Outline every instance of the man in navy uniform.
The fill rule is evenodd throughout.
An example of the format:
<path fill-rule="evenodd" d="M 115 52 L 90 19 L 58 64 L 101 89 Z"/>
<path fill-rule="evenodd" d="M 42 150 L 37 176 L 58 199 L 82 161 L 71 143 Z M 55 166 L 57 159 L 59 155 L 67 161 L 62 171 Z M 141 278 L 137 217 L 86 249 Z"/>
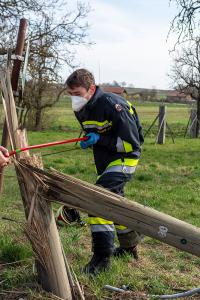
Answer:
<path fill-rule="evenodd" d="M 96 184 L 122 196 L 124 195 L 124 186 L 132 178 L 139 160 L 141 152 L 141 145 L 144 141 L 141 126 L 135 109 L 132 104 L 116 94 L 103 92 L 101 88 L 96 85 L 92 73 L 85 69 L 78 69 L 69 76 L 66 81 L 66 88 L 72 99 L 72 108 L 88 139 L 85 141 L 81 141 L 80 145 L 82 149 L 93 148 L 93 153 L 98 177 Z M 84 267 L 84 272 L 95 275 L 109 267 L 111 254 L 118 257 L 128 253 L 136 259 L 138 258 L 137 249 L 137 245 L 140 239 L 140 234 L 122 225 L 117 225 L 110 221 L 97 216 L 89 216 L 88 220 L 91 228 L 93 256 L 88 264 Z M 114 248 L 114 234 L 116 228 L 120 247 Z"/>

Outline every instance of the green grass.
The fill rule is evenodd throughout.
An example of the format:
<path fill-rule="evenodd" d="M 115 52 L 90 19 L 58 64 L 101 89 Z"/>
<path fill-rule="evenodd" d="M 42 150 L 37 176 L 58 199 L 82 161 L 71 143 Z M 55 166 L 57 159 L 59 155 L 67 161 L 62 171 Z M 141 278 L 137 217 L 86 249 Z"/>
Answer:
<path fill-rule="evenodd" d="M 21 244 L 18 242 L 16 243 L 13 239 L 12 241 L 10 236 L 4 236 L 0 238 L 0 261 L 5 263 L 20 262 L 29 258 L 32 256 L 32 252 L 30 248 L 26 245 Z"/>
<path fill-rule="evenodd" d="M 165 145 L 155 145 L 155 138 L 153 134 L 146 138 L 141 159 L 134 178 L 126 187 L 126 196 L 130 199 L 151 207 L 197 226 L 200 226 L 200 212 L 199 208 L 200 198 L 200 162 L 199 158 L 200 140 L 183 139 L 179 131 L 185 128 L 188 118 L 188 107 L 184 105 L 172 105 L 168 106 L 169 122 L 178 133 L 174 145 L 168 136 Z M 91 256 L 91 244 L 89 227 L 70 226 L 62 228 L 59 231 L 68 259 L 88 295 L 93 295 L 93 299 L 103 299 L 108 296 L 113 297 L 110 293 L 104 290 L 103 286 L 107 284 L 120 287 L 124 284 L 129 286 L 135 292 L 143 291 L 148 294 L 174 293 L 179 289 L 188 289 L 199 286 L 199 273 L 200 259 L 187 253 L 182 252 L 148 237 L 145 237 L 139 248 L 140 261 L 135 262 L 128 256 L 121 259 L 112 259 L 111 270 L 92 279 L 81 273 L 81 269 Z M 1 269 L 0 280 L 2 289 L 20 288 L 27 283 L 34 282 L 35 277 L 32 271 L 32 264 L 29 260 L 31 253 L 29 244 L 20 225 L 25 221 L 22 202 L 20 196 L 13 166 L 9 166 L 6 171 L 5 178 L 5 188 L 0 201 L 0 263 L 26 259 L 21 264 L 5 266 Z M 94 183 L 96 179 L 95 170 L 91 150 L 84 150 L 79 149 L 72 151 L 72 145 L 63 146 L 42 149 L 44 167 L 52 167 L 81 179 Z M 69 105 L 64 106 L 64 100 L 46 114 L 51 116 L 51 123 L 49 128 L 41 132 L 28 132 L 29 145 L 79 136 L 80 127 L 70 110 Z M 138 109 L 142 122 L 145 126 L 149 126 L 158 112 L 158 105 L 143 105 L 139 104 Z M 67 150 L 71 151 L 46 156 L 44 155 L 54 152 Z M 15 221 L 9 221 L 1 218 L 9 217 Z M 54 211 L 59 205 L 54 204 Z"/>

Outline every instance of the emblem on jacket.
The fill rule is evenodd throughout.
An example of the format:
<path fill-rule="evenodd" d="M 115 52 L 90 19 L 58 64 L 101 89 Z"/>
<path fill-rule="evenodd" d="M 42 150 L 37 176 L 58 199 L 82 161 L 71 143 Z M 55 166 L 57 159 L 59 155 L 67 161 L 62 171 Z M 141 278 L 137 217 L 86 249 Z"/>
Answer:
<path fill-rule="evenodd" d="M 122 106 L 119 104 L 115 104 L 115 109 L 120 112 L 122 110 Z"/>

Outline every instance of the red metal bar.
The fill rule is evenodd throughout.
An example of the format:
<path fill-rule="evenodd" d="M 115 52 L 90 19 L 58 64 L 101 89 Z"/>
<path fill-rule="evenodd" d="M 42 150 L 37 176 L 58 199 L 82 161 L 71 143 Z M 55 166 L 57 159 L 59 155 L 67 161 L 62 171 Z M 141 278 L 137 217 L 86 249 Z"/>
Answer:
<path fill-rule="evenodd" d="M 23 151 L 25 151 L 33 149 L 37 149 L 47 147 L 58 145 L 69 143 L 77 142 L 87 140 L 88 138 L 89 137 L 85 137 L 81 138 L 75 138 L 67 140 L 53 142 L 42 144 L 30 146 L 23 148 L 19 149 L 15 149 L 15 150 L 9 152 L 9 156 L 12 156 Z"/>

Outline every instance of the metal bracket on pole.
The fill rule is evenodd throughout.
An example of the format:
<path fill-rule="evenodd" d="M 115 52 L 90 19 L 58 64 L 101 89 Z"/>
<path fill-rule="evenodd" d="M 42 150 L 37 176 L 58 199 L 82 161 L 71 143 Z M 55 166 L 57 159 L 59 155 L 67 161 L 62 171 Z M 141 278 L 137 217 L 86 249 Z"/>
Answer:
<path fill-rule="evenodd" d="M 24 60 L 23 56 L 18 55 L 14 54 L 12 56 L 11 54 L 11 59 L 14 60 L 24 61 Z"/>

